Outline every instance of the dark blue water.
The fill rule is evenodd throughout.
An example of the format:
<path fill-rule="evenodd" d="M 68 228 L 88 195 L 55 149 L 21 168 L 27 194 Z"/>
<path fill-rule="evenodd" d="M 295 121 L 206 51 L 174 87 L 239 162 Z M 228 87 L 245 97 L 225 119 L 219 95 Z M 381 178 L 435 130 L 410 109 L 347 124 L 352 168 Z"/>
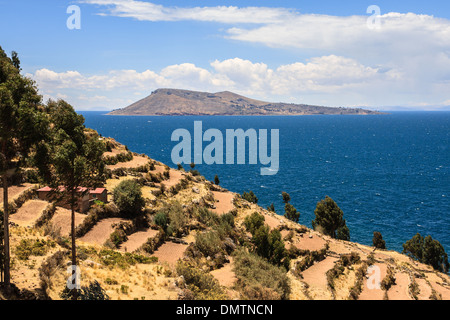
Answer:
<path fill-rule="evenodd" d="M 210 181 L 217 174 L 223 187 L 235 192 L 254 191 L 261 206 L 266 207 L 274 202 L 277 213 L 283 214 L 284 209 L 280 192 L 285 191 L 291 195 L 291 203 L 301 212 L 300 223 L 310 226 L 317 202 L 327 195 L 334 199 L 344 212 L 350 231 L 352 241 L 371 245 L 374 230 L 381 232 L 389 249 L 402 251 L 402 244 L 418 232 L 424 236 L 429 235 L 441 242 L 450 254 L 450 112 L 434 113 L 430 112 L 396 113 L 372 116 L 311 116 L 289 117 L 165 117 L 147 116 L 143 117 L 107 116 L 99 112 L 80 112 L 86 117 L 86 125 L 125 144 L 133 151 L 146 154 L 155 159 L 176 168 L 171 159 L 171 150 L 177 143 L 170 140 L 174 129 L 185 128 L 192 132 L 194 121 L 203 121 L 203 130 L 210 128 L 220 129 L 225 137 L 225 129 L 280 129 L 280 169 L 276 176 L 260 176 L 261 165 L 196 165 L 197 169 Z"/>

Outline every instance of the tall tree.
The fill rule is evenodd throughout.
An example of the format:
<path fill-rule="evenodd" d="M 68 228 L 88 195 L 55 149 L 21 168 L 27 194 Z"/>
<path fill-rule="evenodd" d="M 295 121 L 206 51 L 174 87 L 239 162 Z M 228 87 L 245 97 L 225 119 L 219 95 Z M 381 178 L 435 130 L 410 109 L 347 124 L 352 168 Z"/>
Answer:
<path fill-rule="evenodd" d="M 77 266 L 75 232 L 75 212 L 79 198 L 88 192 L 88 188 L 101 186 L 104 182 L 105 178 L 105 167 L 102 156 L 106 148 L 104 144 L 96 135 L 88 137 L 84 131 L 84 118 L 75 112 L 72 106 L 63 100 L 55 102 L 50 100 L 47 107 L 50 114 L 50 119 L 53 126 L 53 140 L 50 145 L 51 153 L 49 158 L 52 165 L 52 176 L 50 184 L 54 190 L 59 190 L 62 198 L 69 203 L 71 210 L 71 214 L 72 266 Z M 77 299 L 77 293 L 74 289 L 74 299 Z"/>
<path fill-rule="evenodd" d="M 343 218 L 343 211 L 339 207 L 334 200 L 327 196 L 326 198 L 318 202 L 315 210 L 315 220 L 312 221 L 312 225 L 314 229 L 330 237 L 348 241 L 350 238 L 348 227 L 346 226 L 346 222 Z"/>
<path fill-rule="evenodd" d="M 33 81 L 25 77 L 20 74 L 20 62 L 16 53 L 14 51 L 10 60 L 0 46 L 0 173 L 2 177 L 3 195 L 3 247 L 4 251 L 3 256 L 3 261 L 4 283 L 8 291 L 10 287 L 10 256 L 9 233 L 9 218 L 8 197 L 9 177 L 22 165 L 24 160 L 31 150 L 33 145 L 44 138 L 46 127 L 46 118 L 40 107 L 41 103 L 41 96 L 39 96 L 37 90 Z"/>
<path fill-rule="evenodd" d="M 440 242 L 436 240 L 432 239 L 432 237 L 428 235 L 428 236 L 424 238 L 418 233 L 414 237 L 403 244 L 403 252 L 414 259 L 426 264 L 431 265 L 435 269 L 445 273 L 449 272 L 450 264 L 448 260 L 448 256 Z"/>

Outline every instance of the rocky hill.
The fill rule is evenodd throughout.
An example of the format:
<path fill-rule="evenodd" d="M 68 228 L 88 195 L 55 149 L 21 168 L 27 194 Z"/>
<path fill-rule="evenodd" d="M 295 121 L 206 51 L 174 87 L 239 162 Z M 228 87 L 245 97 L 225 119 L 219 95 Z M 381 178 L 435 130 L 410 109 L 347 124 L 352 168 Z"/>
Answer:
<path fill-rule="evenodd" d="M 76 214 L 78 258 L 82 276 L 82 287 L 96 280 L 111 299 L 131 300 L 136 299 L 215 299 L 368 300 L 409 300 L 450 299 L 450 277 L 397 252 L 377 249 L 356 243 L 333 239 L 247 201 L 243 197 L 207 180 L 195 171 L 175 170 L 146 156 L 129 152 L 126 147 L 111 139 L 98 137 L 107 144 L 109 150 L 104 156 L 108 163 L 109 177 L 105 185 L 109 194 L 109 203 L 97 203 L 85 214 Z M 70 243 L 69 239 L 70 211 L 38 198 L 36 194 L 37 185 L 29 182 L 9 188 L 13 213 L 11 217 L 12 279 L 18 299 L 60 299 L 68 276 L 66 269 L 70 259 Z M 141 185 L 142 194 L 146 201 L 143 219 L 130 219 L 122 216 L 113 202 L 111 194 L 115 187 L 124 180 L 135 180 Z M 248 218 L 253 215 L 260 218 L 287 251 L 283 251 L 287 258 L 281 266 L 260 257 L 254 249 L 255 239 L 261 235 L 252 231 Z M 164 214 L 168 220 L 161 219 Z"/>
<path fill-rule="evenodd" d="M 239 95 L 228 91 L 213 93 L 192 91 L 175 89 L 158 89 L 147 97 L 132 104 L 126 108 L 115 110 L 109 113 L 111 115 L 306 115 L 329 114 L 363 115 L 372 114 L 379 114 L 379 112 L 355 108 L 334 108 L 301 104 L 273 103 L 256 100 Z"/>

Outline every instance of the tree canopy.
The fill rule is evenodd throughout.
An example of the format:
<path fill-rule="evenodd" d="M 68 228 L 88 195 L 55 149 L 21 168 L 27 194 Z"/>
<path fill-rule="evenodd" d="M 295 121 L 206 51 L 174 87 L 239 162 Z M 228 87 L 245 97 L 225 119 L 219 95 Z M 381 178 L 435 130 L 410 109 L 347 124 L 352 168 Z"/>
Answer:
<path fill-rule="evenodd" d="M 334 200 L 327 196 L 326 198 L 318 202 L 315 211 L 315 220 L 312 221 L 312 225 L 314 229 L 324 234 L 337 239 L 349 241 L 350 239 L 350 235 L 349 230 L 343 217 L 343 211 L 339 207 Z"/>
<path fill-rule="evenodd" d="M 449 266 L 448 256 L 440 242 L 431 238 L 431 236 L 423 237 L 418 233 L 409 240 L 403 244 L 403 252 L 414 259 L 426 264 L 431 265 L 435 269 L 445 273 L 449 271 L 450 264 Z"/>

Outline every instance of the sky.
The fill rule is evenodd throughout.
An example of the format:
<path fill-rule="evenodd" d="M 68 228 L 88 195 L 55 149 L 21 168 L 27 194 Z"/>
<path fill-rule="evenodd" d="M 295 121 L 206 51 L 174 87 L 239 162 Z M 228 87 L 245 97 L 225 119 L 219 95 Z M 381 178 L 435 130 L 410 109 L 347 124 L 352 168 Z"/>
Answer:
<path fill-rule="evenodd" d="M 65 99 L 78 110 L 110 110 L 124 107 L 147 96 L 157 88 L 173 88 L 213 92 L 230 91 L 263 101 L 300 103 L 338 107 L 364 107 L 376 110 L 450 110 L 450 1 L 421 1 L 343 0 L 339 1 L 263 0 L 222 1 L 208 0 L 77 0 L 73 1 L 57 0 L 0 0 L 0 45 L 6 52 L 17 51 L 21 60 L 22 73 L 35 80 L 44 99 Z"/>

